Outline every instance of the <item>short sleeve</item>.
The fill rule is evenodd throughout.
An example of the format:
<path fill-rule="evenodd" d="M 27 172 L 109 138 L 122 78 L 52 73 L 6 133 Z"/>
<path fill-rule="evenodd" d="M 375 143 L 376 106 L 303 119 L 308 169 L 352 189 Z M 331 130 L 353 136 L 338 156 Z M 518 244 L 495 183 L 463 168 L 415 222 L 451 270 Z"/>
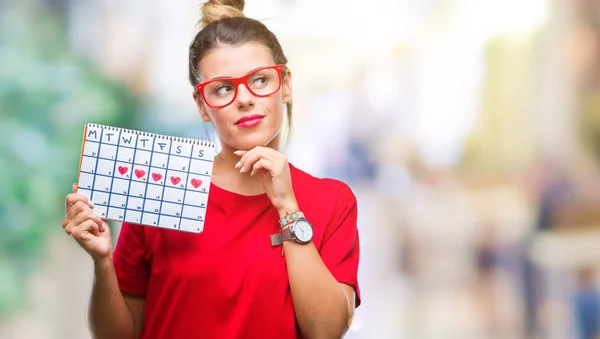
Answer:
<path fill-rule="evenodd" d="M 359 238 L 357 224 L 357 201 L 351 190 L 347 185 L 342 183 L 339 188 L 332 217 L 325 232 L 322 246 L 320 252 L 321 257 L 327 267 L 338 282 L 348 284 L 354 288 L 356 296 L 355 307 L 359 306 L 361 302 L 360 291 L 357 278 L 359 259 Z"/>
<path fill-rule="evenodd" d="M 120 289 L 125 292 L 136 294 L 146 294 L 147 290 L 150 270 L 149 264 L 145 256 L 145 236 L 143 226 L 127 223 L 123 223 L 114 252 L 113 259 L 115 269 Z"/>

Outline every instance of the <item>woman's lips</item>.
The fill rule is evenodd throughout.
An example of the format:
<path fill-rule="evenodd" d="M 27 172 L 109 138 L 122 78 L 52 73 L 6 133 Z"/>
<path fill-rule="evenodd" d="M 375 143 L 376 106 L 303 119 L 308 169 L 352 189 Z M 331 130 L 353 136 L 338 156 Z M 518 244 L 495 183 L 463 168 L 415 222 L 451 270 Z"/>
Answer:
<path fill-rule="evenodd" d="M 244 128 L 248 128 L 253 127 L 261 123 L 265 116 L 263 115 L 251 115 L 249 116 L 245 116 L 238 119 L 235 123 L 236 126 Z"/>

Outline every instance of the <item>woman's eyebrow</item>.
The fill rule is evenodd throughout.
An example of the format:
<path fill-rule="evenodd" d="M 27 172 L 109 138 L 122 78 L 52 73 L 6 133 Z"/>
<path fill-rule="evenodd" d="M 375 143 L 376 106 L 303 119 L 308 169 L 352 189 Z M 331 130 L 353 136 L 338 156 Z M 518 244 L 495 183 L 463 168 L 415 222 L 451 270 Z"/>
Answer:
<path fill-rule="evenodd" d="M 210 80 L 226 79 L 232 78 L 234 77 L 229 76 L 218 76 L 220 77 L 215 77 Z M 258 67 L 250 71 L 245 74 L 246 75 L 255 71 L 261 68 L 265 67 L 266 66 L 261 66 L 259 67 Z"/>

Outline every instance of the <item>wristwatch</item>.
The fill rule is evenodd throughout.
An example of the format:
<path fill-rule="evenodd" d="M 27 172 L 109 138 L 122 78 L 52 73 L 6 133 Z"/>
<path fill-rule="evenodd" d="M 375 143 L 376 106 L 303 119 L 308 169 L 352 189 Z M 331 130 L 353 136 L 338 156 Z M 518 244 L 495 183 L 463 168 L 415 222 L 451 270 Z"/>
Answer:
<path fill-rule="evenodd" d="M 282 245 L 284 241 L 294 240 L 298 243 L 303 244 L 307 244 L 312 240 L 313 236 L 313 232 L 312 225 L 303 217 L 299 217 L 292 223 L 287 227 L 281 229 L 279 233 L 271 235 L 271 242 L 272 246 L 277 246 Z"/>

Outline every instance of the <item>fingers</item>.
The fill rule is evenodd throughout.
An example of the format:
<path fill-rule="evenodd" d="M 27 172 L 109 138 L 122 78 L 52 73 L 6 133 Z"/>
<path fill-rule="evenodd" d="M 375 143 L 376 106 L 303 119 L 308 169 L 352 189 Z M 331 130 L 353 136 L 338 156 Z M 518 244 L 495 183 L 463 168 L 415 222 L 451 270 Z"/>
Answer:
<path fill-rule="evenodd" d="M 273 164 L 270 160 L 264 159 L 259 159 L 258 161 L 253 164 L 251 173 L 250 174 L 251 176 L 255 174 L 257 171 L 261 170 L 265 170 L 269 172 L 273 172 Z"/>
<path fill-rule="evenodd" d="M 235 168 L 240 168 L 240 173 L 244 173 L 247 169 L 247 166 L 250 160 L 250 165 L 257 161 L 258 159 L 258 155 L 256 151 L 257 148 L 255 148 L 249 151 L 237 151 L 233 153 L 241 157 L 239 161 L 236 165 Z"/>
<path fill-rule="evenodd" d="M 254 165 L 258 160 L 263 159 L 270 160 L 274 164 L 276 159 L 279 155 L 284 161 L 286 156 L 278 152 L 273 149 L 266 147 L 256 147 L 251 150 L 247 151 L 239 151 L 233 152 L 237 155 L 241 157 L 235 168 L 240 168 L 240 173 L 248 172 Z"/>
<path fill-rule="evenodd" d="M 99 236 L 99 232 L 98 225 L 94 221 L 90 219 L 85 221 L 77 226 L 71 228 L 66 232 L 71 235 L 76 239 L 81 240 L 85 240 L 89 239 L 89 235 L 91 234 L 95 236 Z"/>
<path fill-rule="evenodd" d="M 93 221 L 100 232 L 104 231 L 104 226 L 101 218 L 96 215 L 89 206 L 81 200 L 79 200 L 68 210 L 62 223 L 62 226 L 69 235 L 70 233 L 70 229 L 77 226 L 82 223 L 88 220 Z"/>
<path fill-rule="evenodd" d="M 89 219 L 93 220 L 97 225 L 99 231 L 103 231 L 103 223 L 102 219 L 95 214 L 89 207 L 85 207 L 83 210 L 72 219 L 72 224 L 74 225 L 78 225 Z"/>
<path fill-rule="evenodd" d="M 65 233 L 72 235 L 75 229 L 81 228 L 84 225 L 88 225 L 91 223 L 93 224 L 90 229 L 93 234 L 97 235 L 104 230 L 103 222 L 97 216 L 93 215 L 93 211 L 88 210 L 82 212 L 74 219 L 69 220 L 64 227 Z"/>
<path fill-rule="evenodd" d="M 81 212 L 85 209 L 90 209 L 90 207 L 84 200 L 80 200 L 78 201 L 77 201 L 68 209 L 66 214 L 65 217 L 69 219 L 73 219 L 74 218 Z"/>
<path fill-rule="evenodd" d="M 93 202 L 90 201 L 88 197 L 82 194 L 75 193 L 71 193 L 66 196 L 65 207 L 66 213 L 78 202 L 80 201 L 87 205 L 91 208 L 95 207 L 94 206 Z"/>
<path fill-rule="evenodd" d="M 257 161 L 261 159 L 261 154 L 255 153 L 247 153 L 247 154 L 243 156 L 241 160 L 237 163 L 235 168 L 240 168 L 240 173 L 244 173 L 248 171 Z"/>
<path fill-rule="evenodd" d="M 66 201 L 68 206 L 72 206 L 76 203 L 80 201 L 86 204 L 92 208 L 93 208 L 93 204 L 86 195 L 75 193 L 71 193 L 66 196 Z"/>
<path fill-rule="evenodd" d="M 72 188 L 72 193 L 77 193 L 78 185 L 77 183 L 73 183 Z"/>

